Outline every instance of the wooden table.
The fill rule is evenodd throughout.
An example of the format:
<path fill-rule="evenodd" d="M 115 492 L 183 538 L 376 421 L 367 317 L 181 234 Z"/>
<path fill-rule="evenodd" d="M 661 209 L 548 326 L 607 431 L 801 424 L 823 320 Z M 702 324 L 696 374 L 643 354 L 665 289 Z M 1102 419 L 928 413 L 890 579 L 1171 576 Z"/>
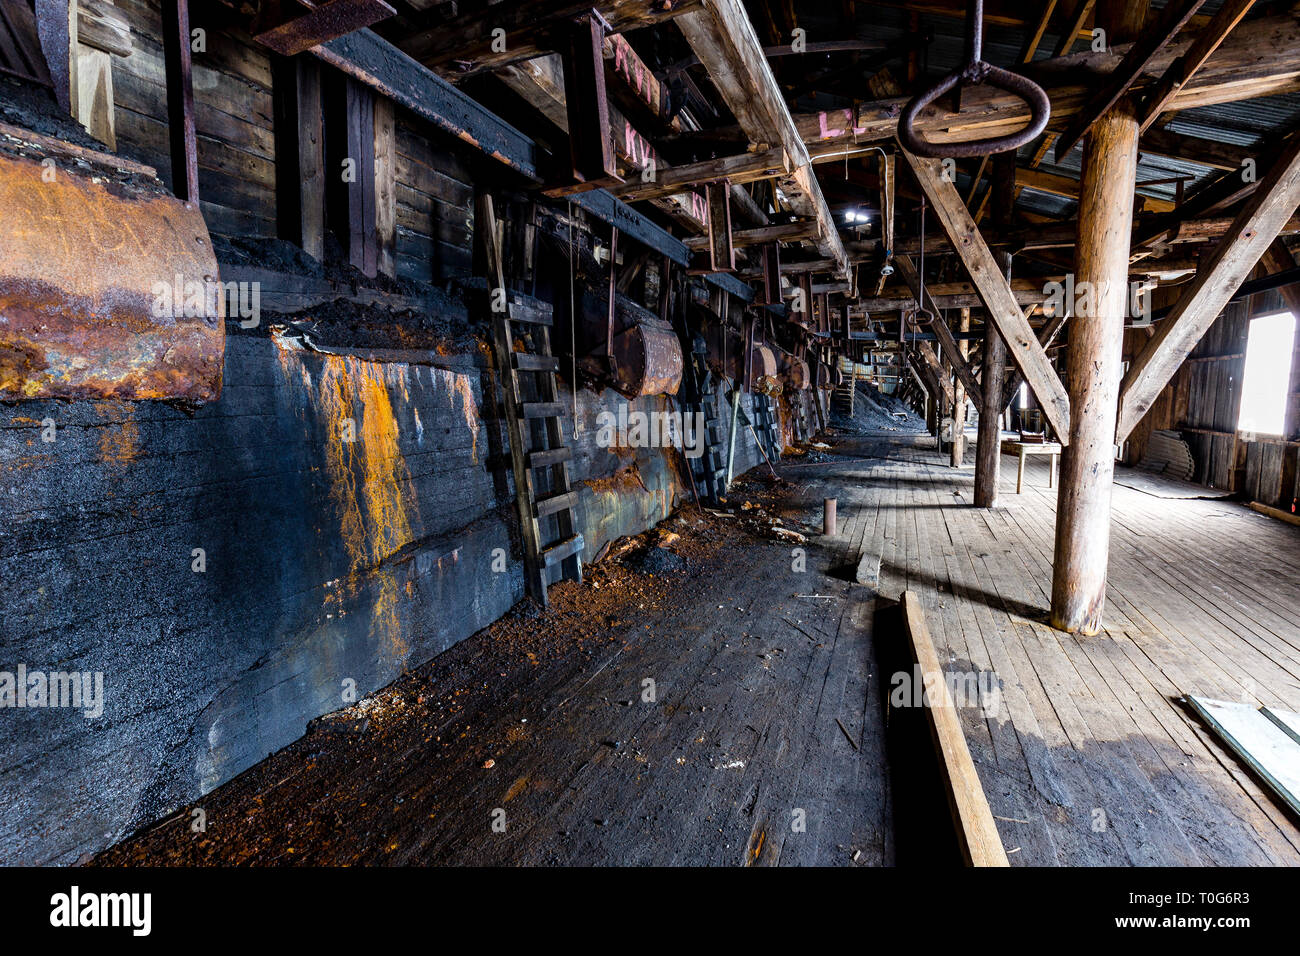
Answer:
<path fill-rule="evenodd" d="M 1017 440 L 1002 440 L 1001 449 L 1004 454 L 1018 454 L 1017 494 L 1021 494 L 1023 483 L 1026 457 L 1030 455 L 1050 455 L 1048 487 L 1053 487 L 1060 454 L 1063 446 L 1055 442 L 1028 442 Z"/>

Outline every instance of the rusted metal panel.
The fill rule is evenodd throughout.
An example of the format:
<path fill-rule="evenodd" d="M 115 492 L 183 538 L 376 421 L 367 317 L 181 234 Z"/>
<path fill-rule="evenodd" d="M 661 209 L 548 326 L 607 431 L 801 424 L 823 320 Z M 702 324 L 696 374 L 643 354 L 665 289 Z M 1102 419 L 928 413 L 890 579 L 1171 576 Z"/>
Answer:
<path fill-rule="evenodd" d="M 803 390 L 809 388 L 811 384 L 811 377 L 808 363 L 802 359 L 787 355 L 783 358 L 781 373 L 786 383 L 791 390 Z"/>
<path fill-rule="evenodd" d="M 0 225 L 0 398 L 174 399 L 200 404 L 220 397 L 224 348 L 223 304 L 216 261 L 207 229 L 197 208 L 177 200 L 155 179 L 106 167 L 97 170 L 61 157 L 43 157 L 41 150 L 6 142 L 0 150 L 0 207 L 6 211 Z"/>
<path fill-rule="evenodd" d="M 675 395 L 680 384 L 683 370 L 683 358 L 680 341 L 669 325 L 655 322 L 642 321 L 628 327 L 613 337 L 613 347 L 618 391 L 629 397 L 665 394 Z"/>
<path fill-rule="evenodd" d="M 395 15 L 395 9 L 381 0 L 327 0 L 323 3 L 314 4 L 300 0 L 275 0 L 264 4 L 253 26 L 253 38 L 273 50 L 285 56 L 292 56 Z"/>

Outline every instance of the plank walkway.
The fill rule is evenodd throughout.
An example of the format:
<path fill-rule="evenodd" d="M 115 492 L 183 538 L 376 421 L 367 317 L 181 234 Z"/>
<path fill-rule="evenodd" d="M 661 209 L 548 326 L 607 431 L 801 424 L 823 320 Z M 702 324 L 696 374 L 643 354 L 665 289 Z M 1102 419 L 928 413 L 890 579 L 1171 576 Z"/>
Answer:
<path fill-rule="evenodd" d="M 1186 693 L 1298 709 L 1300 700 L 1300 531 L 1225 500 L 1171 499 L 1116 485 L 1105 633 L 1095 638 L 1074 638 L 1048 627 L 1056 490 L 1047 488 L 1047 462 L 1030 461 L 1023 494 L 1015 495 L 1015 460 L 1004 455 L 999 507 L 992 511 L 972 509 L 973 464 L 957 471 L 935 452 L 933 439 L 857 438 L 836 448 L 843 462 L 785 469 L 810 511 L 826 496 L 838 496 L 841 521 L 837 560 L 848 564 L 866 550 L 881 553 L 880 595 L 896 599 L 905 588 L 919 591 L 941 657 L 950 675 L 981 674 L 1001 688 L 996 708 L 962 707 L 964 730 L 1013 865 L 1272 865 L 1300 863 L 1300 831 L 1293 820 L 1177 700 Z"/>
<path fill-rule="evenodd" d="M 892 863 L 892 828 L 881 702 L 871 634 L 872 594 L 816 572 L 810 553 L 807 570 L 793 570 L 791 545 L 737 534 L 731 522 L 721 551 L 706 562 L 695 560 L 688 576 L 649 585 L 645 601 L 620 588 L 620 606 L 589 610 L 614 584 L 598 593 L 600 570 L 569 606 L 480 632 L 376 695 L 369 728 L 353 733 L 318 729 L 198 801 L 209 821 L 206 834 L 190 832 L 191 807 L 99 855 L 100 864 L 877 865 Z M 654 701 L 643 699 L 647 679 L 654 681 Z M 574 595 L 568 583 L 554 593 Z"/>

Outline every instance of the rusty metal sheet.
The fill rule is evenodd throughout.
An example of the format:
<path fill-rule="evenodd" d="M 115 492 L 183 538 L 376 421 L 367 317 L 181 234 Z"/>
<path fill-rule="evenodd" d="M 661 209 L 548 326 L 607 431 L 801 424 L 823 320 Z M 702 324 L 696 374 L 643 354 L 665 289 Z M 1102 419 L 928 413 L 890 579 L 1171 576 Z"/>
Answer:
<path fill-rule="evenodd" d="M 683 355 L 679 339 L 666 323 L 661 326 L 657 323 L 642 321 L 628 327 L 614 337 L 613 345 L 618 391 L 631 398 L 640 396 L 665 394 L 676 395 L 683 372 Z"/>
<path fill-rule="evenodd" d="M 782 367 L 782 375 L 789 387 L 793 390 L 803 390 L 809 388 L 811 384 L 811 376 L 807 361 L 790 356 L 785 356 Z"/>
<path fill-rule="evenodd" d="M 293 56 L 396 15 L 395 9 L 381 0 L 330 0 L 317 4 L 296 0 L 274 0 L 263 4 L 253 28 L 253 38 L 281 55 Z"/>
<path fill-rule="evenodd" d="M 197 207 L 179 202 L 155 178 L 52 156 L 43 158 L 36 149 L 0 148 L 0 354 L 0 398 L 175 399 L 199 404 L 220 397 L 224 348 L 224 312 L 217 265 L 208 232 Z"/>

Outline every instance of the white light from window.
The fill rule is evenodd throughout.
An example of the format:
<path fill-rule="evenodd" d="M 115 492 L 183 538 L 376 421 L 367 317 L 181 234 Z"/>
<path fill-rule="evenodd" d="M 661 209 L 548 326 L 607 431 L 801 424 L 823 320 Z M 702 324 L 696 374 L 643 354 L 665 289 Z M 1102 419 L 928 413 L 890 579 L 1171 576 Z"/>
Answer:
<path fill-rule="evenodd" d="M 1029 396 L 1027 383 L 1022 383 L 1019 390 L 1018 409 L 1023 410 L 1027 409 L 1029 406 Z"/>
<path fill-rule="evenodd" d="M 1293 351 L 1296 320 L 1289 311 L 1253 319 L 1250 324 L 1243 377 L 1243 388 L 1238 427 L 1240 431 L 1276 435 L 1282 434 Z"/>

